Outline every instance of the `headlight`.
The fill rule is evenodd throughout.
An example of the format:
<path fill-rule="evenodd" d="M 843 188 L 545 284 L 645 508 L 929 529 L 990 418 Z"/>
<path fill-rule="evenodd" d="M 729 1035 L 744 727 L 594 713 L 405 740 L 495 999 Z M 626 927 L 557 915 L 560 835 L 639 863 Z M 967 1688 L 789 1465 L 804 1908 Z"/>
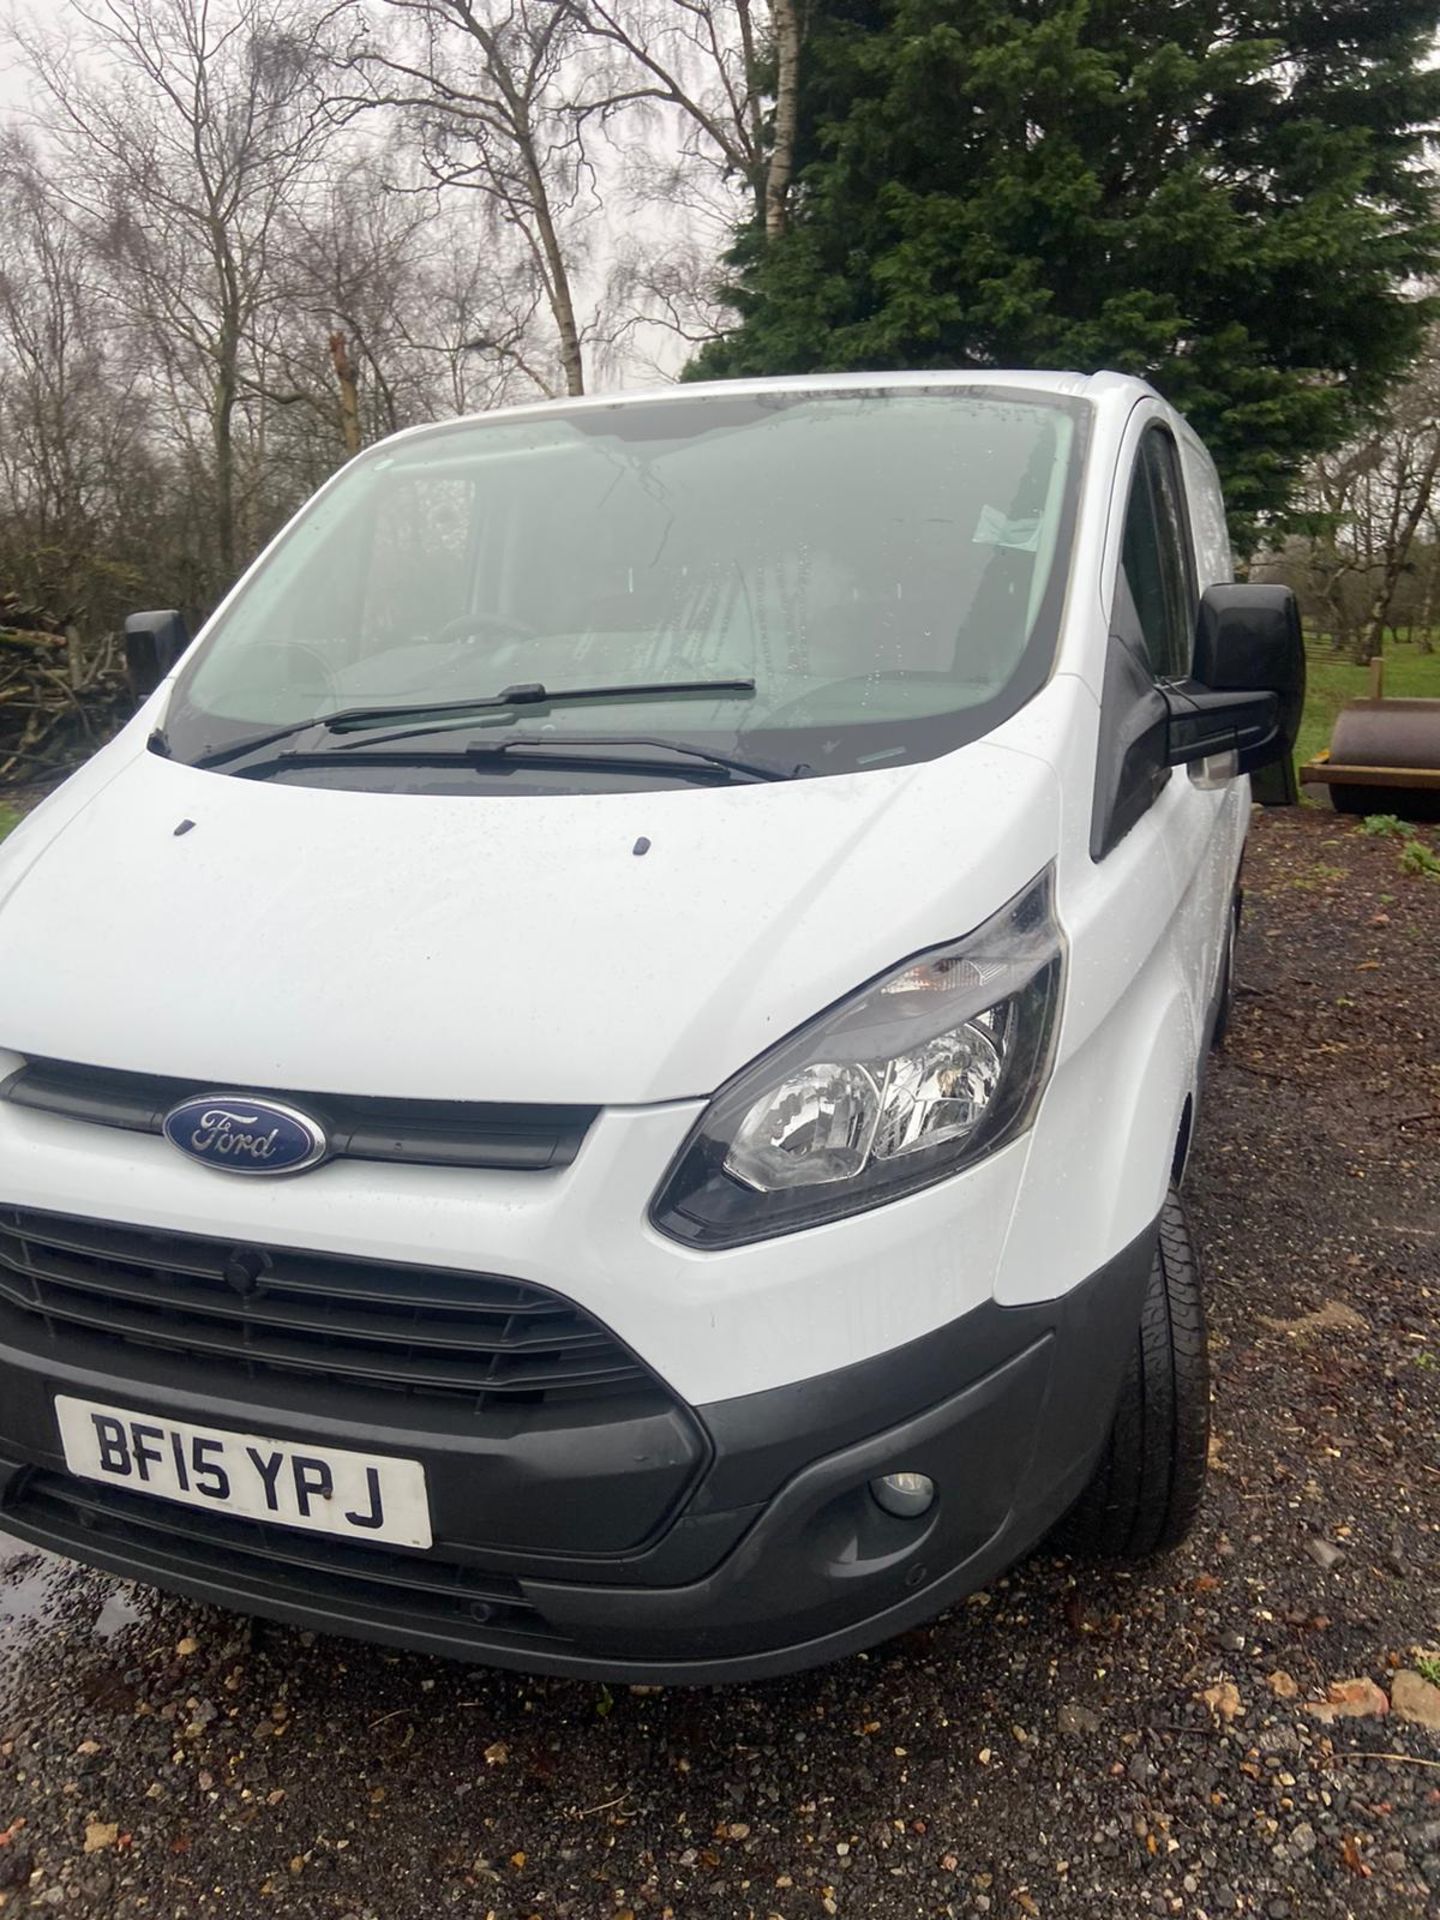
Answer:
<path fill-rule="evenodd" d="M 651 1214 L 657 1226 L 675 1238 L 703 1247 L 729 1246 L 813 1225 L 877 1205 L 941 1179 L 994 1151 L 1029 1126 L 1049 1071 L 1064 961 L 1064 939 L 1054 917 L 1053 870 L 1048 869 L 981 928 L 954 944 L 918 955 L 831 1008 L 753 1064 L 714 1097 L 668 1175 Z"/>

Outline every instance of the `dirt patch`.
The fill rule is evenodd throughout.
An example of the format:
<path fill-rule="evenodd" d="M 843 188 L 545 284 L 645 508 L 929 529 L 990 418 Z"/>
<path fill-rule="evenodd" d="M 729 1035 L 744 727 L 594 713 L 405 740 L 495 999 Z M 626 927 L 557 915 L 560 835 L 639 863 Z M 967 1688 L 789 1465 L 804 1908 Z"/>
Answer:
<path fill-rule="evenodd" d="M 0 1717 L 0 1893 L 5 1920 L 54 1907 L 98 1920 L 274 1913 L 290 1920 L 430 1920 L 443 1911 L 499 1920 L 780 1920 L 1146 1915 L 1381 1920 L 1440 1911 L 1440 1736 L 1420 1721 L 1440 1626 L 1440 881 L 1400 872 L 1397 847 L 1317 810 L 1256 821 L 1232 1040 L 1212 1073 L 1188 1189 L 1210 1278 L 1218 1428 L 1210 1497 L 1193 1541 L 1143 1571 L 1082 1568 L 1044 1554 L 929 1629 L 823 1672 L 728 1692 L 617 1690 L 506 1677 L 242 1622 L 218 1611 L 152 1597 L 139 1620 L 99 1635 L 115 1585 L 77 1573 L 52 1628 L 11 1652 Z M 1342 1703 L 1328 1724 L 1306 1708 Z"/>

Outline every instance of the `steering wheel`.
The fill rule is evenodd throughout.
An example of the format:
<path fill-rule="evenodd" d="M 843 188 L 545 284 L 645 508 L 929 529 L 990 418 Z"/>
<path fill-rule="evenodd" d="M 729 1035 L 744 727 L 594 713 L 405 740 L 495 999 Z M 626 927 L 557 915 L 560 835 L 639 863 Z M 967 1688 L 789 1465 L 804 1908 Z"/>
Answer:
<path fill-rule="evenodd" d="M 485 631 L 520 639 L 536 638 L 536 629 L 524 621 L 502 614 L 485 611 L 466 612 L 451 619 L 433 636 L 431 644 L 437 646 L 462 639 L 473 645 L 479 633 Z"/>

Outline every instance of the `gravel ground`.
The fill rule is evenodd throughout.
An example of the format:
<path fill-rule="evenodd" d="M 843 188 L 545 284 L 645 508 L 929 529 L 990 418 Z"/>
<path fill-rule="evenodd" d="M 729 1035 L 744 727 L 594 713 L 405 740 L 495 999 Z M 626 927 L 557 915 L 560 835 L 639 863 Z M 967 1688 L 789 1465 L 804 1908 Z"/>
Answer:
<path fill-rule="evenodd" d="M 616 1689 L 507 1677 L 264 1626 L 120 1585 L 0 1544 L 0 1906 L 5 1920 L 49 1910 L 99 1917 L 285 1914 L 299 1920 L 432 1920 L 438 1910 L 496 1920 L 700 1917 L 1146 1915 L 1383 1916 L 1440 1913 L 1440 1695 L 1425 1678 L 1440 1642 L 1440 1011 L 1440 879 L 1403 871 L 1400 844 L 1311 810 L 1256 822 L 1236 1024 L 1214 1076 L 1188 1190 L 1211 1280 L 1217 1411 L 1212 1492 L 1196 1536 L 1180 1553 L 1141 1571 L 1086 1568 L 1042 1554 L 929 1629 L 829 1670 L 738 1691 Z"/>

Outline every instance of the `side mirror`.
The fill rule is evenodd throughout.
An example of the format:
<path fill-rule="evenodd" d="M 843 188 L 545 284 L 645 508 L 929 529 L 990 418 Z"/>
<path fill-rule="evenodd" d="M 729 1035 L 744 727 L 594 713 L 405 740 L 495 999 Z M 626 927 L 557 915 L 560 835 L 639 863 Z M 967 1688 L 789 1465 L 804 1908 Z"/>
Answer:
<path fill-rule="evenodd" d="M 1250 773 L 1290 760 L 1300 721 L 1305 692 L 1305 659 L 1298 605 L 1290 588 L 1226 584 L 1208 587 L 1199 608 L 1190 680 L 1164 689 L 1170 712 L 1166 758 L 1172 766 L 1231 752 L 1237 755 L 1237 772 Z"/>
<path fill-rule="evenodd" d="M 130 692 L 138 703 L 144 700 L 166 676 L 188 644 L 189 636 L 183 616 L 174 609 L 133 613 L 125 622 L 125 673 Z"/>

